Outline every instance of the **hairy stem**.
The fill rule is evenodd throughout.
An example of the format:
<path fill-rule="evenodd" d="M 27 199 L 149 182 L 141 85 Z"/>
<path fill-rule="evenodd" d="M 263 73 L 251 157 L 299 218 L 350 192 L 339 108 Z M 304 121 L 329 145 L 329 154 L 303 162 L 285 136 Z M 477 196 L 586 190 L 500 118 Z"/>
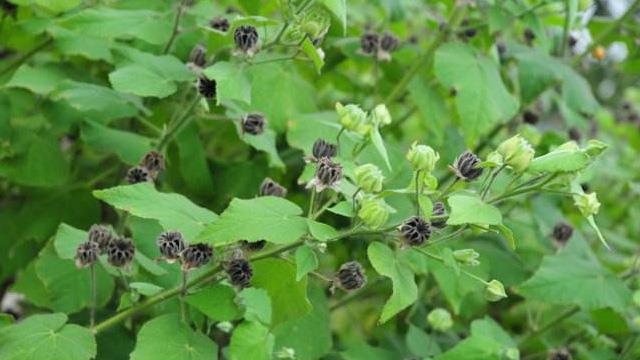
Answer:
<path fill-rule="evenodd" d="M 180 21 L 185 9 L 187 0 L 182 0 L 178 6 L 177 12 L 174 21 L 171 35 L 163 50 L 163 54 L 167 54 L 170 50 L 174 42 L 176 37 L 179 32 L 179 27 Z"/>
<path fill-rule="evenodd" d="M 179 119 L 175 123 L 175 124 L 160 140 L 157 146 L 158 151 L 162 151 L 174 137 L 176 137 L 182 129 L 188 122 L 191 118 L 191 114 L 200 101 L 200 95 L 196 95 L 194 99 Z"/>
<path fill-rule="evenodd" d="M 188 275 L 188 271 L 186 270 L 182 270 L 181 273 L 181 285 L 180 296 L 179 296 L 181 312 L 182 321 L 186 324 L 188 324 L 187 305 L 186 307 L 185 299 L 187 292 Z"/>
<path fill-rule="evenodd" d="M 96 275 L 95 264 L 91 264 L 90 269 L 90 279 L 91 293 L 90 316 L 90 326 L 92 329 L 95 325 L 95 318 L 97 302 L 97 296 Z"/>

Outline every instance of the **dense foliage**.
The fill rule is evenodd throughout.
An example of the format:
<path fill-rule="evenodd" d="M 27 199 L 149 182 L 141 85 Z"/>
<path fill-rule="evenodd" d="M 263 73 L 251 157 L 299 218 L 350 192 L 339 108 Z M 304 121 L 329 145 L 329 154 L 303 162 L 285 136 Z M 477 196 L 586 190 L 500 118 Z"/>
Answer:
<path fill-rule="evenodd" d="M 0 0 L 0 340 L 0 360 L 170 359 L 340 359 L 347 360 L 412 359 L 456 360 L 475 359 L 640 359 L 639 225 L 640 163 L 640 93 L 637 88 L 640 72 L 640 0 L 454 0 L 432 1 L 397 0 Z"/>

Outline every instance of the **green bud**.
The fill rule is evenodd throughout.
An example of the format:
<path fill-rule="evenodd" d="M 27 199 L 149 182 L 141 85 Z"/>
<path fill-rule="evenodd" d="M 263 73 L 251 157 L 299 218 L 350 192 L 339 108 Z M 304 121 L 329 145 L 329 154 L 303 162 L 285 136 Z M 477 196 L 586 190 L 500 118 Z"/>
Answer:
<path fill-rule="evenodd" d="M 339 116 L 339 121 L 342 126 L 346 129 L 364 135 L 368 134 L 371 129 L 371 124 L 367 123 L 367 114 L 357 105 L 353 104 L 343 105 L 338 102 L 335 107 L 337 112 Z"/>
<path fill-rule="evenodd" d="M 520 354 L 518 349 L 516 348 L 509 348 L 505 349 L 503 354 L 505 359 L 510 360 L 519 360 L 520 358 Z"/>
<path fill-rule="evenodd" d="M 380 169 L 376 166 L 372 164 L 365 164 L 358 167 L 354 170 L 355 180 L 355 184 L 365 192 L 368 193 L 373 193 L 380 192 L 382 188 L 384 177 Z"/>
<path fill-rule="evenodd" d="M 480 255 L 473 249 L 462 249 L 453 251 L 453 256 L 457 262 L 463 265 L 476 266 L 480 264 L 478 260 Z"/>
<path fill-rule="evenodd" d="M 392 122 L 391 116 L 385 104 L 380 104 L 375 107 L 371 113 L 371 121 L 374 125 L 378 127 L 382 127 L 388 125 Z"/>
<path fill-rule="evenodd" d="M 496 151 L 502 156 L 504 163 L 510 166 L 517 172 L 523 172 L 529 165 L 533 159 L 535 151 L 527 141 L 519 135 L 517 135 L 500 144 Z"/>
<path fill-rule="evenodd" d="M 434 308 L 427 316 L 427 320 L 431 327 L 435 330 L 442 332 L 446 331 L 453 326 L 453 321 L 450 313 L 446 309 L 442 308 Z"/>
<path fill-rule="evenodd" d="M 580 211 L 584 217 L 589 217 L 589 216 L 597 214 L 601 205 L 597 198 L 596 193 L 591 193 L 587 194 L 574 195 L 574 204 Z"/>
<path fill-rule="evenodd" d="M 421 171 L 430 172 L 434 169 L 436 164 L 440 157 L 438 153 L 430 147 L 426 145 L 418 145 L 417 142 L 412 144 L 412 146 L 407 153 L 406 157 L 410 162 L 412 166 L 415 171 Z"/>
<path fill-rule="evenodd" d="M 361 202 L 360 208 L 358 212 L 358 217 L 364 222 L 366 226 L 372 229 L 376 229 L 379 228 L 387 222 L 389 215 L 389 208 L 384 200 L 378 199 L 371 197 L 365 197 Z"/>
<path fill-rule="evenodd" d="M 503 284 L 499 281 L 494 279 L 490 281 L 487 285 L 485 289 L 485 299 L 492 302 L 495 302 L 507 297 Z"/>

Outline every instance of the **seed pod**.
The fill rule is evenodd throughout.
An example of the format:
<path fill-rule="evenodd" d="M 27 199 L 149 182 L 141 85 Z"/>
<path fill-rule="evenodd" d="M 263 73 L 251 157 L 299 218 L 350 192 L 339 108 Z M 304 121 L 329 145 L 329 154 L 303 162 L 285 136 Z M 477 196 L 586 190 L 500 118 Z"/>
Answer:
<path fill-rule="evenodd" d="M 447 215 L 447 212 L 445 206 L 443 202 L 436 202 L 433 206 L 432 212 L 432 216 L 436 216 L 438 217 Z M 437 219 L 439 220 L 435 220 L 431 221 L 431 226 L 440 229 L 444 228 L 446 225 L 446 220 L 444 219 Z"/>
<path fill-rule="evenodd" d="M 378 199 L 371 197 L 366 197 L 361 201 L 360 208 L 357 214 L 359 218 L 363 221 L 365 225 L 371 229 L 375 229 L 379 228 L 387 222 L 389 215 L 389 208 L 387 204 L 382 199 Z"/>
<path fill-rule="evenodd" d="M 228 263 L 226 267 L 226 271 L 230 281 L 233 285 L 238 287 L 242 289 L 250 286 L 250 281 L 252 277 L 253 273 L 250 262 L 241 257 L 233 259 Z"/>
<path fill-rule="evenodd" d="M 399 44 L 399 40 L 393 33 L 389 32 L 385 32 L 380 38 L 380 49 L 383 51 L 390 53 L 396 50 Z"/>
<path fill-rule="evenodd" d="M 250 242 L 246 240 L 241 240 L 240 242 L 241 246 L 244 250 L 251 251 L 258 251 L 262 250 L 265 246 L 266 244 L 266 240 L 259 240 L 254 242 Z"/>
<path fill-rule="evenodd" d="M 430 172 L 434 170 L 436 164 L 440 157 L 438 153 L 430 147 L 426 145 L 421 145 L 416 142 L 414 142 L 409 150 L 406 155 L 407 160 L 410 162 L 414 171 L 421 171 Z"/>
<path fill-rule="evenodd" d="M 376 193 L 381 191 L 383 186 L 384 178 L 381 170 L 376 166 L 372 164 L 364 164 L 354 169 L 354 176 L 355 184 L 358 188 L 367 193 Z"/>
<path fill-rule="evenodd" d="M 182 252 L 180 256 L 182 263 L 182 269 L 185 271 L 194 268 L 200 267 L 207 264 L 211 260 L 213 255 L 213 251 L 212 247 L 203 243 L 199 243 L 190 245 Z"/>
<path fill-rule="evenodd" d="M 260 196 L 267 196 L 286 197 L 287 193 L 288 192 L 286 188 L 269 178 L 265 178 L 262 183 L 260 187 L 260 191 L 259 192 Z"/>
<path fill-rule="evenodd" d="M 155 179 L 159 173 L 165 169 L 165 163 L 164 156 L 160 153 L 154 150 L 152 150 L 146 154 L 140 162 L 139 165 L 147 169 L 150 174 Z"/>
<path fill-rule="evenodd" d="M 530 45 L 535 40 L 536 36 L 532 29 L 528 28 L 527 27 L 524 31 L 524 38 L 526 43 Z"/>
<path fill-rule="evenodd" d="M 258 135 L 263 134 L 266 120 L 263 114 L 257 113 L 250 113 L 246 115 L 241 119 L 241 126 L 242 132 L 254 135 Z"/>
<path fill-rule="evenodd" d="M 144 167 L 140 166 L 136 166 L 129 169 L 127 173 L 126 179 L 129 184 L 134 184 L 153 181 L 153 179 L 150 174 L 148 170 Z"/>
<path fill-rule="evenodd" d="M 550 351 L 548 355 L 548 360 L 572 360 L 572 356 L 570 352 L 566 349 L 562 348 L 564 349 L 558 349 Z"/>
<path fill-rule="evenodd" d="M 157 239 L 156 243 L 162 255 L 167 262 L 171 263 L 175 262 L 179 258 L 181 253 L 186 247 L 184 239 L 181 233 L 176 231 L 165 231 L 160 234 Z"/>
<path fill-rule="evenodd" d="M 375 54 L 378 50 L 380 43 L 380 38 L 378 34 L 371 32 L 367 32 L 361 36 L 360 42 L 361 48 L 362 53 L 369 55 Z"/>
<path fill-rule="evenodd" d="M 475 28 L 468 28 L 464 30 L 463 35 L 467 38 L 474 38 L 477 33 L 477 29 Z"/>
<path fill-rule="evenodd" d="M 208 79 L 202 76 L 198 78 L 197 87 L 200 94 L 204 97 L 210 99 L 215 98 L 217 94 L 217 85 L 216 81 L 212 79 Z"/>
<path fill-rule="evenodd" d="M 235 29 L 234 34 L 234 40 L 237 47 L 243 52 L 249 54 L 255 52 L 259 38 L 258 33 L 255 27 L 250 25 L 242 25 Z"/>
<path fill-rule="evenodd" d="M 453 321 L 450 313 L 446 309 L 442 308 L 435 308 L 428 314 L 427 319 L 428 322 L 434 330 L 444 332 L 450 329 L 453 325 Z"/>
<path fill-rule="evenodd" d="M 324 140 L 319 138 L 314 142 L 312 152 L 313 156 L 315 160 L 322 158 L 331 158 L 336 156 L 337 152 L 337 146 L 333 144 L 329 143 Z"/>
<path fill-rule="evenodd" d="M 478 178 L 483 172 L 483 168 L 475 168 L 481 161 L 477 156 L 470 151 L 464 151 L 455 161 L 453 167 L 455 173 L 458 178 L 467 181 L 472 181 Z"/>
<path fill-rule="evenodd" d="M 311 180 L 307 186 L 307 188 L 315 186 L 317 192 L 323 191 L 326 187 L 334 188 L 338 185 L 341 180 L 343 176 L 343 169 L 341 165 L 332 161 L 327 158 L 321 158 L 317 164 L 316 173 L 314 179 Z"/>
<path fill-rule="evenodd" d="M 97 243 L 91 241 L 87 241 L 82 243 L 77 247 L 76 252 L 75 259 L 75 263 L 78 268 L 84 268 L 90 266 L 95 263 L 98 259 L 99 248 Z"/>
<path fill-rule="evenodd" d="M 426 243 L 429 238 L 431 234 L 431 227 L 429 223 L 422 218 L 417 216 L 414 216 L 404 221 L 398 229 L 405 243 L 411 246 L 420 246 Z"/>
<path fill-rule="evenodd" d="M 213 17 L 215 18 L 211 19 L 209 23 L 210 27 L 214 29 L 223 32 L 229 31 L 228 30 L 230 26 L 229 20 L 223 17 Z"/>
<path fill-rule="evenodd" d="M 552 237 L 559 245 L 563 245 L 567 243 L 571 237 L 573 233 L 573 227 L 565 222 L 559 222 L 553 227 Z"/>
<path fill-rule="evenodd" d="M 492 280 L 485 286 L 485 299 L 491 302 L 495 302 L 507 297 L 504 286 L 500 281 L 496 280 Z"/>
<path fill-rule="evenodd" d="M 335 277 L 339 286 L 345 290 L 351 291 L 352 290 L 356 290 L 363 287 L 367 280 L 366 276 L 362 267 L 357 261 L 353 261 L 342 264 L 335 276 Z"/>
<path fill-rule="evenodd" d="M 569 129 L 567 133 L 569 138 L 574 141 L 579 142 L 580 142 L 581 138 L 582 137 L 580 132 L 577 128 L 573 127 Z"/>
<path fill-rule="evenodd" d="M 205 66 L 206 64 L 206 48 L 205 48 L 201 45 L 196 45 L 192 50 L 190 54 L 190 62 L 201 68 Z"/>
<path fill-rule="evenodd" d="M 523 114 L 523 122 L 524 122 L 528 124 L 534 125 L 538 123 L 539 119 L 538 115 L 531 111 L 525 111 Z"/>
<path fill-rule="evenodd" d="M 576 37 L 572 35 L 569 35 L 568 40 L 568 44 L 570 48 L 572 48 L 576 45 L 578 41 Z"/>
<path fill-rule="evenodd" d="M 88 232 L 88 241 L 95 243 L 98 247 L 100 255 L 106 252 L 108 245 L 114 236 L 111 230 L 107 227 L 102 225 L 95 224 L 91 226 Z"/>
<path fill-rule="evenodd" d="M 123 237 L 114 237 L 107 247 L 107 259 L 110 264 L 116 267 L 121 267 L 125 266 L 131 262 L 135 254 L 135 248 L 131 240 L 131 239 Z"/>

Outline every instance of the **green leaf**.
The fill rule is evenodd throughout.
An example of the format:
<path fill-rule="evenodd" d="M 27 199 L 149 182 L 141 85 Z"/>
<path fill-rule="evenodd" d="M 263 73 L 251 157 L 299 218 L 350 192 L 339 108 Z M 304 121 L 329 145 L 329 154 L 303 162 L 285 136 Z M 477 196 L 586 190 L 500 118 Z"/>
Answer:
<path fill-rule="evenodd" d="M 234 198 L 224 212 L 199 235 L 198 240 L 218 246 L 229 244 L 242 240 L 257 241 L 263 239 L 276 244 L 289 244 L 294 242 L 307 232 L 307 224 L 305 219 L 301 217 L 302 209 L 295 204 L 283 198 L 268 196 L 245 200 Z M 252 226 L 247 226 L 249 220 Z"/>
<path fill-rule="evenodd" d="M 109 80 L 113 88 L 119 92 L 132 94 L 145 97 L 152 97 L 163 98 L 168 96 L 177 91 L 177 86 L 171 81 L 154 72 L 145 66 L 140 64 L 131 64 L 117 69 L 109 74 Z"/>
<path fill-rule="evenodd" d="M 8 87 L 16 87 L 28 89 L 34 93 L 41 95 L 46 95 L 52 92 L 61 81 L 65 79 L 65 75 L 57 69 L 52 67 L 42 67 L 34 68 L 28 65 L 21 65 L 14 73 L 11 79 L 3 86 Z"/>
<path fill-rule="evenodd" d="M 539 95 L 554 85 L 561 82 L 562 78 L 558 71 L 559 62 L 553 58 L 541 52 L 533 51 L 529 51 L 515 54 L 515 56 L 518 60 L 518 78 L 520 85 L 522 102 L 528 104 L 535 100 Z"/>
<path fill-rule="evenodd" d="M 46 136 L 33 136 L 30 141 L 29 147 L 26 154 L 10 159 L 3 159 L 0 163 L 0 175 L 8 178 L 16 183 L 28 186 L 41 187 L 53 187 L 65 184 L 69 176 L 69 165 L 62 152 L 58 141 L 52 137 Z"/>
<path fill-rule="evenodd" d="M 346 34 L 347 20 L 347 9 L 346 0 L 321 0 L 320 3 L 327 7 L 336 17 L 339 21 L 342 27 L 343 34 Z"/>
<path fill-rule="evenodd" d="M 33 315 L 14 325 L 0 328 L 0 357 L 4 360 L 86 360 L 93 359 L 96 355 L 96 343 L 91 331 L 83 327 L 73 324 L 65 324 L 69 318 L 64 314 L 57 313 L 44 315 Z"/>
<path fill-rule="evenodd" d="M 318 50 L 315 47 L 311 41 L 308 36 L 305 37 L 301 47 L 303 51 L 309 58 L 313 63 L 316 70 L 319 75 L 324 64 L 324 60 L 319 56 Z"/>
<path fill-rule="evenodd" d="M 417 327 L 410 323 L 409 328 L 406 337 L 406 342 L 407 346 L 412 354 L 423 358 L 439 354 L 441 351 L 440 347 L 438 343 L 434 338 L 435 337 L 430 336 L 421 329 Z"/>
<path fill-rule="evenodd" d="M 235 293 L 234 289 L 228 286 L 220 284 L 216 284 L 207 287 L 193 294 L 189 294 L 186 298 L 186 302 L 203 313 L 213 321 L 231 321 L 237 319 L 241 314 L 235 301 Z"/>
<path fill-rule="evenodd" d="M 328 241 L 340 235 L 336 229 L 329 225 L 315 221 L 316 220 L 306 219 L 310 234 L 316 239 L 320 241 Z"/>
<path fill-rule="evenodd" d="M 494 321 L 490 318 L 486 318 L 473 321 L 471 325 L 471 336 L 456 344 L 456 346 L 444 353 L 434 358 L 434 360 L 501 360 L 514 357 L 506 357 L 506 353 L 514 353 L 519 355 L 516 344 L 504 330 Z"/>
<path fill-rule="evenodd" d="M 111 52 L 111 44 L 109 40 L 103 38 L 92 36 L 88 36 L 85 34 L 78 34 L 64 28 L 55 26 L 51 26 L 47 30 L 55 40 L 54 44 L 57 50 L 66 55 L 81 56 L 90 60 L 103 60 L 109 63 L 113 63 L 113 58 Z"/>
<path fill-rule="evenodd" d="M 455 105 L 462 122 L 461 126 L 468 144 L 475 143 L 479 137 L 496 124 L 505 122 L 516 114 L 518 110 L 518 101 L 509 93 L 502 80 L 496 63 L 482 55 L 474 48 L 468 45 L 460 43 L 448 43 L 443 45 L 436 51 L 434 64 L 436 77 L 444 86 L 456 89 Z"/>
<path fill-rule="evenodd" d="M 307 297 L 307 279 L 305 278 L 299 281 L 296 280 L 296 270 L 295 266 L 284 260 L 276 259 L 265 259 L 253 263 L 254 273 L 252 280 L 252 285 L 256 288 L 266 290 L 271 300 L 272 308 L 272 326 L 290 320 L 300 318 L 311 311 L 311 306 Z"/>
<path fill-rule="evenodd" d="M 495 207 L 489 204 L 484 203 L 477 195 L 453 195 L 448 198 L 448 202 L 451 209 L 451 213 L 447 221 L 448 225 L 476 224 L 479 225 L 500 225 L 502 222 L 502 216 L 499 210 Z"/>
<path fill-rule="evenodd" d="M 158 220 L 165 230 L 177 230 L 183 233 L 186 239 L 192 239 L 204 229 L 205 225 L 215 220 L 218 216 L 209 210 L 196 205 L 184 196 L 178 194 L 158 192 L 151 183 L 139 183 L 139 184 L 119 186 L 107 189 L 92 191 L 95 197 L 117 208 L 128 212 L 141 218 Z"/>
<path fill-rule="evenodd" d="M 374 146 L 384 161 L 388 169 L 391 171 L 392 169 L 387 152 L 384 141 L 379 131 L 380 130 L 376 128 L 371 130 L 371 140 Z"/>
<path fill-rule="evenodd" d="M 207 153 L 199 133 L 198 126 L 194 123 L 182 130 L 177 138 L 177 142 L 179 157 L 179 162 L 178 166 L 183 179 L 187 188 L 199 195 L 205 196 L 209 196 L 214 187 L 212 177 L 212 172 L 207 161 Z"/>
<path fill-rule="evenodd" d="M 231 360 L 244 360 L 248 359 L 257 360 L 267 360 L 271 359 L 274 345 L 274 339 L 273 335 L 269 333 L 269 329 L 263 325 L 257 322 L 253 322 L 245 321 L 238 326 L 234 331 L 231 338 L 229 355 Z"/>
<path fill-rule="evenodd" d="M 195 332 L 181 321 L 179 316 L 175 314 L 169 314 L 157 317 L 145 323 L 138 333 L 136 346 L 134 351 L 130 354 L 130 360 L 149 360 L 163 358 L 169 358 L 172 360 L 206 360 L 217 359 L 217 355 L 218 351 L 217 346 L 213 341 L 203 334 L 199 332 Z"/>
<path fill-rule="evenodd" d="M 494 225 L 494 228 L 506 239 L 509 246 L 512 250 L 516 250 L 516 241 L 514 236 L 513 231 L 506 226 L 502 224 L 497 224 L 499 225 Z"/>
<path fill-rule="evenodd" d="M 549 172 L 553 173 L 558 172 L 572 172 L 581 170 L 588 166 L 590 162 L 590 157 L 582 150 L 554 150 L 544 155 L 534 158 L 527 170 L 530 172 Z"/>
<path fill-rule="evenodd" d="M 319 263 L 316 255 L 312 248 L 307 245 L 303 245 L 298 248 L 295 253 L 296 273 L 296 281 L 299 281 L 307 275 L 308 273 L 317 269 L 319 265 Z"/>
<path fill-rule="evenodd" d="M 58 228 L 53 240 L 54 247 L 59 257 L 63 259 L 74 259 L 78 245 L 87 240 L 87 232 L 75 228 L 64 223 L 62 223 Z"/>
<path fill-rule="evenodd" d="M 129 287 L 134 290 L 139 294 L 146 296 L 152 296 L 162 291 L 164 289 L 161 287 L 151 283 L 141 282 L 134 282 L 129 284 Z"/>
<path fill-rule="evenodd" d="M 113 152 L 126 163 L 132 165 L 138 164 L 145 154 L 153 149 L 152 143 L 152 139 L 130 132 L 109 128 L 91 120 L 87 120 L 81 124 L 82 138 L 88 145 L 103 152 Z"/>
<path fill-rule="evenodd" d="M 204 70 L 203 73 L 208 79 L 212 79 L 216 81 L 216 104 L 219 105 L 223 102 L 234 100 L 249 104 L 251 103 L 251 84 L 245 72 L 239 64 L 223 61 L 219 61 Z"/>
<path fill-rule="evenodd" d="M 243 289 L 239 294 L 240 302 L 245 309 L 244 319 L 248 321 L 255 321 L 260 322 L 265 325 L 271 324 L 272 312 L 272 304 L 268 292 L 264 289 L 252 288 Z"/>
<path fill-rule="evenodd" d="M 36 3 L 41 6 L 55 13 L 63 12 L 74 8 L 81 4 L 83 0 L 35 0 Z"/>
<path fill-rule="evenodd" d="M 387 246 L 378 242 L 373 242 L 368 248 L 367 252 L 369 260 L 374 268 L 378 273 L 391 279 L 393 286 L 393 293 L 383 308 L 379 323 L 385 322 L 407 307 L 414 303 L 417 299 L 417 288 L 414 278 L 414 274 L 408 266 L 400 262 L 392 250 Z"/>
<path fill-rule="evenodd" d="M 280 157 L 276 145 L 276 133 L 272 130 L 268 128 L 260 135 L 254 135 L 246 133 L 243 134 L 239 128 L 240 124 L 237 124 L 239 136 L 244 142 L 250 145 L 257 150 L 263 151 L 269 155 L 269 165 L 272 167 L 277 167 L 284 170 L 285 166 Z"/>

